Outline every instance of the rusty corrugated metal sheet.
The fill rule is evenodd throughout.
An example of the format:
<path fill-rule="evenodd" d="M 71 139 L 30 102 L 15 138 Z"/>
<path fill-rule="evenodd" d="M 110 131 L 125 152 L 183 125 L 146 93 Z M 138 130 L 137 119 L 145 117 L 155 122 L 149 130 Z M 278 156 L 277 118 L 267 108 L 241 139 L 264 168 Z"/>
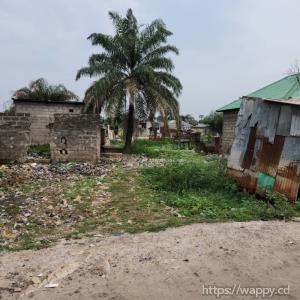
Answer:
<path fill-rule="evenodd" d="M 250 170 L 255 172 L 257 168 L 257 162 L 261 151 L 262 143 L 261 139 L 256 139 L 255 145 L 254 147 L 254 151 L 251 165 Z"/>
<path fill-rule="evenodd" d="M 289 136 L 290 134 L 291 125 L 292 115 L 292 107 L 287 105 L 282 105 L 281 107 L 280 114 L 278 122 L 276 134 L 278 135 L 285 136 Z"/>
<path fill-rule="evenodd" d="M 272 190 L 286 195 L 290 201 L 296 201 L 298 194 L 300 179 L 300 110 L 299 106 L 277 103 L 275 104 L 258 99 L 247 98 L 241 106 L 236 127 L 234 144 L 228 162 L 228 174 L 235 179 L 240 186 L 260 195 L 265 195 L 266 190 Z"/>
<path fill-rule="evenodd" d="M 299 188 L 299 181 L 295 181 L 287 178 L 282 177 L 278 175 L 277 175 L 275 184 L 273 188 L 274 193 L 275 192 L 278 192 L 286 196 L 291 202 L 295 202 L 297 199 Z"/>
<path fill-rule="evenodd" d="M 242 170 L 241 163 L 244 157 L 247 147 L 247 142 L 249 138 L 250 130 L 250 126 L 245 126 L 247 127 L 241 127 L 238 132 L 239 132 L 237 137 L 235 139 L 231 148 L 231 151 L 230 156 L 228 162 L 228 167 L 234 169 L 238 170 Z"/>
<path fill-rule="evenodd" d="M 298 109 L 297 111 L 293 111 L 292 116 L 290 132 L 291 137 L 292 136 L 300 136 L 300 112 Z"/>
<path fill-rule="evenodd" d="M 239 171 L 232 169 L 227 169 L 227 175 L 231 176 L 238 184 L 241 187 L 246 189 L 251 192 L 255 192 L 256 188 L 257 180 L 255 177 L 245 173 L 241 171 Z"/>
<path fill-rule="evenodd" d="M 271 176 L 275 177 L 279 163 L 284 142 L 285 137 L 279 136 L 275 136 L 274 144 L 269 143 L 269 142 L 267 138 L 263 138 L 262 143 L 262 147 L 261 152 L 259 156 L 257 167 L 257 171 L 263 172 Z"/>
<path fill-rule="evenodd" d="M 242 164 L 242 168 L 246 169 L 250 169 L 252 162 L 254 154 L 255 147 L 256 141 L 256 132 L 257 128 L 256 126 L 252 128 L 251 127 L 246 151 L 244 155 L 244 156 Z"/>
<path fill-rule="evenodd" d="M 295 181 L 299 181 L 300 177 L 300 139 L 297 137 L 286 137 L 281 157 L 278 168 L 277 174 L 283 177 L 291 179 Z"/>

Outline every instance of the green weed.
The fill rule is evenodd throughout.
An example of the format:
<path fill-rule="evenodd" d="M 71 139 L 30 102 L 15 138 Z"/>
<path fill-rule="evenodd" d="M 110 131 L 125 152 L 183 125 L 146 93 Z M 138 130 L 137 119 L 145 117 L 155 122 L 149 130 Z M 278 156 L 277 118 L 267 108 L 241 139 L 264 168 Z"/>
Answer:
<path fill-rule="evenodd" d="M 255 196 L 248 193 L 241 192 L 233 180 L 225 175 L 223 164 L 219 159 L 213 159 L 209 161 L 199 160 L 194 161 L 174 162 L 166 165 L 147 168 L 141 170 L 141 184 L 149 186 L 155 194 L 157 201 L 171 207 L 177 208 L 181 214 L 187 217 L 193 216 L 197 216 L 207 221 L 224 221 L 231 220 L 240 221 L 278 219 L 288 218 L 297 214 L 297 210 L 290 205 L 287 200 L 277 195 L 272 198 L 269 194 L 269 199 L 275 201 L 274 206 L 270 206 L 267 202 L 255 198 Z"/>
<path fill-rule="evenodd" d="M 45 144 L 43 145 L 31 145 L 28 151 L 28 154 L 39 156 L 43 156 L 50 157 L 50 146 L 49 144 Z"/>
<path fill-rule="evenodd" d="M 197 156 L 193 150 L 182 150 L 176 149 L 171 139 L 165 139 L 163 140 L 159 140 L 155 141 L 149 140 L 136 140 L 133 144 L 131 149 L 133 154 L 137 154 L 146 156 L 150 158 L 154 158 L 177 159 L 191 159 Z"/>

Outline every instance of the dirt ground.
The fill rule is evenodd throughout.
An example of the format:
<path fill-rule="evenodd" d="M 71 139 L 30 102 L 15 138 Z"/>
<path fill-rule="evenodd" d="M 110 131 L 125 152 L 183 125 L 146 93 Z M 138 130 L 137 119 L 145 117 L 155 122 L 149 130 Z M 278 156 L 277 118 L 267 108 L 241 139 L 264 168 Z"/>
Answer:
<path fill-rule="evenodd" d="M 215 296 L 203 296 L 203 285 L 231 286 L 238 285 L 245 287 L 263 286 L 274 287 L 290 286 L 289 296 L 273 296 L 273 299 L 300 299 L 300 222 L 261 221 L 261 222 L 212 224 L 197 224 L 155 233 L 129 234 L 110 236 L 97 235 L 79 240 L 63 241 L 52 247 L 36 251 L 26 251 L 0 254 L 0 285 L 1 299 L 165 299 L 216 299 Z M 253 296 L 232 295 L 223 297 L 223 299 L 253 299 Z M 46 288 L 45 284 L 59 284 L 53 288 Z"/>

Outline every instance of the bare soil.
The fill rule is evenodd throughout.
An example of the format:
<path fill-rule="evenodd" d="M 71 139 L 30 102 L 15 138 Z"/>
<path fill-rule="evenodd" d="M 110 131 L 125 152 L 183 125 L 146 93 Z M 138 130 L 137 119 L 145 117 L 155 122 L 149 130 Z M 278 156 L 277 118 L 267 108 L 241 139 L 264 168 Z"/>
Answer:
<path fill-rule="evenodd" d="M 37 251 L 33 250 L 0 254 L 0 299 L 73 299 L 205 299 L 217 299 L 213 296 L 204 297 L 202 293 L 203 285 L 234 286 L 232 285 L 277 287 L 290 285 L 290 296 L 274 296 L 273 299 L 300 299 L 300 223 L 295 221 L 291 222 L 281 222 L 277 221 L 261 222 L 211 224 L 198 224 L 162 231 L 158 233 L 144 233 L 133 235 L 126 234 L 111 236 L 96 236 L 73 241 L 60 241 L 58 245 Z M 253 299 L 252 296 L 233 295 L 222 299 Z M 46 288 L 45 284 L 59 284 L 53 288 Z"/>

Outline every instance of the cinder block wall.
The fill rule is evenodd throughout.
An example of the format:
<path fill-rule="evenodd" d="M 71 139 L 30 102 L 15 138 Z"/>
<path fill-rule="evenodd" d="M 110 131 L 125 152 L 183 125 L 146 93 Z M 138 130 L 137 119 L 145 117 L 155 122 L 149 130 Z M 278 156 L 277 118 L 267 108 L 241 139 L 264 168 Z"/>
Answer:
<path fill-rule="evenodd" d="M 0 113 L 0 162 L 16 162 L 14 161 L 22 162 L 27 154 L 28 147 L 30 146 L 30 114 L 19 114 L 9 115 L 4 113 Z"/>
<path fill-rule="evenodd" d="M 70 161 L 83 162 L 87 161 L 96 163 L 100 157 L 101 140 L 100 127 L 100 120 L 99 116 L 87 114 L 68 115 L 64 114 L 54 114 L 54 122 L 51 129 L 51 141 L 50 145 L 52 162 L 66 162 Z"/>
<path fill-rule="evenodd" d="M 23 101 L 19 101 L 14 103 L 16 113 L 30 113 L 31 119 L 31 144 L 46 144 L 50 143 L 50 133 L 49 124 L 54 123 L 54 114 L 79 114 L 83 106 L 78 103 L 70 104 L 72 103 L 50 103 Z"/>
<path fill-rule="evenodd" d="M 222 143 L 222 150 L 223 154 L 229 154 L 234 138 L 235 131 L 235 127 L 238 115 L 239 109 L 235 110 L 223 111 L 223 124 Z"/>

